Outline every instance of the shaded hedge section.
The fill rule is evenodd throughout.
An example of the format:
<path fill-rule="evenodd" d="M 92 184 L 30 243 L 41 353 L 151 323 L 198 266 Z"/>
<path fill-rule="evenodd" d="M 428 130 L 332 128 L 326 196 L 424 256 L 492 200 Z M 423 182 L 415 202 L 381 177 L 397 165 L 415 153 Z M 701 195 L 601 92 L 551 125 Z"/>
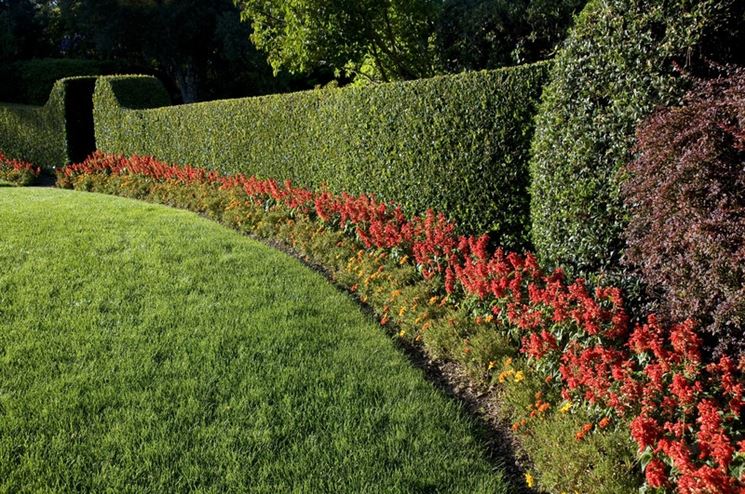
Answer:
<path fill-rule="evenodd" d="M 548 265 L 562 265 L 584 273 L 619 267 L 624 247 L 623 234 L 628 214 L 620 197 L 621 169 L 631 158 L 636 124 L 660 105 L 678 104 L 688 84 L 676 65 L 687 71 L 706 70 L 704 60 L 725 61 L 744 57 L 735 47 L 744 46 L 745 2 L 734 0 L 671 1 L 659 0 L 591 0 L 578 18 L 574 27 L 555 60 L 537 120 L 530 167 L 532 178 L 531 191 L 532 239 L 541 260 Z"/>
<path fill-rule="evenodd" d="M 45 106 L 36 106 L 0 104 L 0 150 L 10 158 L 29 161 L 41 166 L 50 167 L 66 164 L 67 160 L 67 151 L 64 106 L 65 100 L 64 81 L 58 81 L 54 86 Z"/>
<path fill-rule="evenodd" d="M 295 182 L 310 187 L 326 186 L 334 192 L 369 193 L 401 204 L 406 212 L 420 212 L 429 208 L 444 211 L 461 223 L 465 230 L 490 232 L 494 240 L 511 249 L 526 246 L 529 202 L 527 194 L 529 144 L 533 134 L 533 119 L 549 65 L 541 63 L 506 69 L 361 88 L 332 89 L 141 110 L 146 107 L 165 104 L 165 92 L 155 78 L 143 77 L 105 77 L 98 79 L 94 99 L 97 146 L 103 152 L 130 155 L 150 155 L 169 162 L 204 166 L 226 173 L 240 173 Z"/>
<path fill-rule="evenodd" d="M 80 92 L 80 88 L 90 87 L 88 94 L 92 93 L 94 77 L 72 77 L 56 81 L 44 106 L 36 106 L 0 103 L 0 149 L 8 158 L 27 161 L 48 169 L 63 166 L 81 158 L 75 155 L 77 140 L 88 130 L 79 128 L 81 124 L 77 114 L 80 109 L 71 96 Z M 94 147 L 95 143 L 88 144 Z"/>
<path fill-rule="evenodd" d="M 683 107 L 659 110 L 640 127 L 637 133 L 638 158 L 627 168 L 631 177 L 624 187 L 625 201 L 632 215 L 626 234 L 628 240 L 627 261 L 640 269 L 647 283 L 662 300 L 668 313 L 676 320 L 696 319 L 708 337 L 710 347 L 718 353 L 745 354 L 745 197 L 745 69 L 739 69 L 731 76 L 700 83 L 686 97 Z"/>

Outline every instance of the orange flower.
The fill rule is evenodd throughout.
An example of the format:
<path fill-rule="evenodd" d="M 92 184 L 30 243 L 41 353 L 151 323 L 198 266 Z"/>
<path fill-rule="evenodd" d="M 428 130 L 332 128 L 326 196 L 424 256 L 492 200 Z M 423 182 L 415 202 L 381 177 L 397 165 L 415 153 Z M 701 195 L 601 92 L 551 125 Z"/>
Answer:
<path fill-rule="evenodd" d="M 585 423 L 582 427 L 580 431 L 577 432 L 575 438 L 576 436 L 577 441 L 582 441 L 593 428 L 593 424 L 589 423 Z"/>

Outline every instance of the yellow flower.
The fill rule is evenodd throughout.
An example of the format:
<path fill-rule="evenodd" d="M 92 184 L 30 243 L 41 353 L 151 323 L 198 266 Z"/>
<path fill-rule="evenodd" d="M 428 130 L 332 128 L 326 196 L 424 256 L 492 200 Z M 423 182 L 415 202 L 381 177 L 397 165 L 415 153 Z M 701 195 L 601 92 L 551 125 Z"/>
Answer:
<path fill-rule="evenodd" d="M 519 371 L 515 373 L 514 377 L 514 381 L 516 382 L 520 382 L 524 379 L 524 375 L 523 371 Z"/>
<path fill-rule="evenodd" d="M 497 366 L 495 361 L 489 361 L 488 366 L 488 370 L 490 370 Z"/>
<path fill-rule="evenodd" d="M 401 317 L 405 315 L 407 308 L 404 306 L 403 305 L 400 309 L 398 314 L 400 318 Z"/>
<path fill-rule="evenodd" d="M 534 478 L 530 472 L 526 472 L 528 473 L 525 473 L 525 481 L 528 488 L 532 488 L 535 486 L 535 482 Z"/>
<path fill-rule="evenodd" d="M 399 264 L 402 265 L 406 264 L 408 262 L 409 258 L 407 255 L 405 255 L 400 259 Z"/>
<path fill-rule="evenodd" d="M 434 296 L 429 299 L 429 305 L 433 305 L 438 302 L 438 297 L 436 296 Z"/>
<path fill-rule="evenodd" d="M 572 404 L 571 402 L 567 402 L 559 408 L 560 413 L 564 414 L 568 413 L 571 409 L 572 408 Z"/>
<path fill-rule="evenodd" d="M 403 338 L 406 334 L 406 331 L 404 330 L 400 330 L 398 334 L 399 336 L 399 337 Z"/>
<path fill-rule="evenodd" d="M 509 377 L 513 374 L 514 370 L 505 370 L 500 373 L 498 377 L 499 383 L 504 383 L 507 379 Z"/>
<path fill-rule="evenodd" d="M 512 365 L 513 359 L 510 357 L 506 357 L 503 362 L 503 366 L 504 368 L 508 368 Z"/>
<path fill-rule="evenodd" d="M 484 317 L 484 321 L 487 323 L 491 323 L 493 320 L 493 316 L 492 314 L 488 314 L 488 315 Z"/>

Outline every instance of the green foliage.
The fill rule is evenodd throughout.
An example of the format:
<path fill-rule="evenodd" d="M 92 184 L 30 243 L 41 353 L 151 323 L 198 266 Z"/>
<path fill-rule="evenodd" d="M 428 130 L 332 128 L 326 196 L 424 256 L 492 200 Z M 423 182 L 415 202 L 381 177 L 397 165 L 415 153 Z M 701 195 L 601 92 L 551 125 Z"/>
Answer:
<path fill-rule="evenodd" d="M 537 373 L 529 371 L 522 361 L 518 361 L 516 367 L 525 377 L 519 383 L 508 377 L 502 391 L 502 407 L 500 411 L 504 419 L 512 423 L 521 423 L 524 419 L 526 425 L 519 427 L 516 433 L 522 447 L 530 459 L 541 491 L 556 493 L 563 492 L 593 492 L 613 494 L 636 494 L 642 481 L 639 476 L 635 450 L 626 427 L 612 424 L 602 431 L 596 423 L 593 431 L 580 440 L 576 438 L 583 425 L 594 422 L 592 415 L 576 405 L 573 410 L 563 413 L 554 405 L 544 412 L 536 410 L 536 401 L 545 400 L 560 404 L 560 397 L 541 395 L 547 388 L 543 380 Z"/>
<path fill-rule="evenodd" d="M 0 104 L 0 151 L 10 158 L 28 161 L 40 166 L 49 167 L 64 165 L 67 161 L 67 149 L 65 125 L 64 102 L 65 81 L 58 81 L 54 86 L 45 105 L 40 107 L 32 106 L 5 104 Z"/>
<path fill-rule="evenodd" d="M 549 66 L 545 64 L 361 88 L 334 89 L 134 111 L 120 106 L 146 107 L 165 103 L 155 78 L 108 77 L 99 79 L 94 97 L 97 148 L 108 153 L 151 155 L 165 161 L 293 181 L 312 188 L 325 184 L 334 192 L 371 193 L 402 204 L 407 212 L 419 212 L 431 208 L 449 213 L 469 231 L 492 232 L 507 247 L 524 247 L 528 219 L 527 162 L 536 103 Z M 161 96 L 152 99 L 156 90 Z"/>
<path fill-rule="evenodd" d="M 48 169 L 62 166 L 81 158 L 80 151 L 86 153 L 93 151 L 94 143 L 89 135 L 92 131 L 85 122 L 86 109 L 81 107 L 81 98 L 90 98 L 95 78 L 89 77 L 71 77 L 56 81 L 44 106 L 36 106 L 12 104 L 0 104 L 0 151 L 9 158 L 23 160 Z"/>
<path fill-rule="evenodd" d="M 0 80 L 0 101 L 28 105 L 44 105 L 53 87 L 58 80 L 77 76 L 105 75 L 130 72 L 126 66 L 116 62 L 72 59 L 35 59 L 26 61 L 21 61 L 8 64 L 0 68 L 3 74 Z"/>
<path fill-rule="evenodd" d="M 304 73 L 319 67 L 327 67 L 362 80 L 386 81 L 427 77 L 434 75 L 436 56 L 432 40 L 441 4 L 438 0 L 360 0 L 351 2 L 346 0 L 235 0 L 241 9 L 244 20 L 251 22 L 253 29 L 252 39 L 258 47 L 267 53 L 269 62 L 276 71 L 283 67 L 295 73 Z"/>
<path fill-rule="evenodd" d="M 437 27 L 437 42 L 439 61 L 445 71 L 454 72 L 509 66 L 546 59 L 553 55 L 555 48 L 564 38 L 573 20 L 573 16 L 584 7 L 586 0 L 445 0 Z"/>
<path fill-rule="evenodd" d="M 743 3 L 732 0 L 705 0 L 701 2 L 649 0 L 593 0 L 588 4 L 555 61 L 537 120 L 531 160 L 531 190 L 532 240 L 543 262 L 554 265 L 561 264 L 585 271 L 617 266 L 624 245 L 620 239 L 626 220 L 626 214 L 619 197 L 620 169 L 630 158 L 635 125 L 658 105 L 677 102 L 684 91 L 684 80 L 675 69 L 676 62 L 690 70 L 700 69 L 702 56 L 717 59 L 727 55 L 728 46 L 743 46 L 731 42 L 733 36 L 741 35 Z"/>

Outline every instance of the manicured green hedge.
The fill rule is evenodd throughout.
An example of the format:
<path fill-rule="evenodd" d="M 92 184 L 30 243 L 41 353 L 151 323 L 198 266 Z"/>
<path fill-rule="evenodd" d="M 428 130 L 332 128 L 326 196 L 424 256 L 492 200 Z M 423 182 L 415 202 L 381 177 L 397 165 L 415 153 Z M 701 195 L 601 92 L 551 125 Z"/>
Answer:
<path fill-rule="evenodd" d="M 45 106 L 28 106 L 22 105 L 0 104 L 0 150 L 8 157 L 28 161 L 41 166 L 50 167 L 63 164 L 67 162 L 64 104 L 64 81 L 59 81 L 54 86 Z"/>
<path fill-rule="evenodd" d="M 410 212 L 432 209 L 448 212 L 468 230 L 493 232 L 497 240 L 510 247 L 524 247 L 528 217 L 528 179 L 527 162 L 536 106 L 549 66 L 543 63 L 493 71 L 472 73 L 362 88 L 333 89 L 142 110 L 123 109 L 132 106 L 140 108 L 162 104 L 166 93 L 155 79 L 146 77 L 103 77 L 98 80 L 94 97 L 97 148 L 108 153 L 151 155 L 166 161 L 280 179 L 289 179 L 312 188 L 326 183 L 331 190 L 354 193 L 371 192 L 402 204 Z"/>
<path fill-rule="evenodd" d="M 109 75 L 119 73 L 131 73 L 132 69 L 117 62 L 73 59 L 35 59 L 31 60 L 19 61 L 0 66 L 0 71 L 3 75 L 0 79 L 0 101 L 19 104 L 34 105 L 40 106 L 45 104 L 54 85 L 60 79 L 82 76 Z"/>
<path fill-rule="evenodd" d="M 627 218 L 619 194 L 620 168 L 630 160 L 636 124 L 659 104 L 678 103 L 686 84 L 675 64 L 690 72 L 705 69 L 704 59 L 727 61 L 739 56 L 736 46 L 743 47 L 743 2 L 736 0 L 705 0 L 693 2 L 654 0 L 591 0 L 577 20 L 575 26 L 555 60 L 536 123 L 531 162 L 531 190 L 532 240 L 542 261 L 549 265 L 561 264 L 586 272 L 618 266 L 624 247 L 621 237 Z"/>
<path fill-rule="evenodd" d="M 73 85 L 92 85 L 93 77 L 76 77 L 58 80 L 54 85 L 44 106 L 34 106 L 0 103 L 0 151 L 10 158 L 23 160 L 47 168 L 63 166 L 74 160 L 70 153 L 75 144 L 70 140 L 80 136 L 75 135 L 77 119 L 70 119 L 66 111 L 86 111 L 68 100 L 73 93 Z"/>

